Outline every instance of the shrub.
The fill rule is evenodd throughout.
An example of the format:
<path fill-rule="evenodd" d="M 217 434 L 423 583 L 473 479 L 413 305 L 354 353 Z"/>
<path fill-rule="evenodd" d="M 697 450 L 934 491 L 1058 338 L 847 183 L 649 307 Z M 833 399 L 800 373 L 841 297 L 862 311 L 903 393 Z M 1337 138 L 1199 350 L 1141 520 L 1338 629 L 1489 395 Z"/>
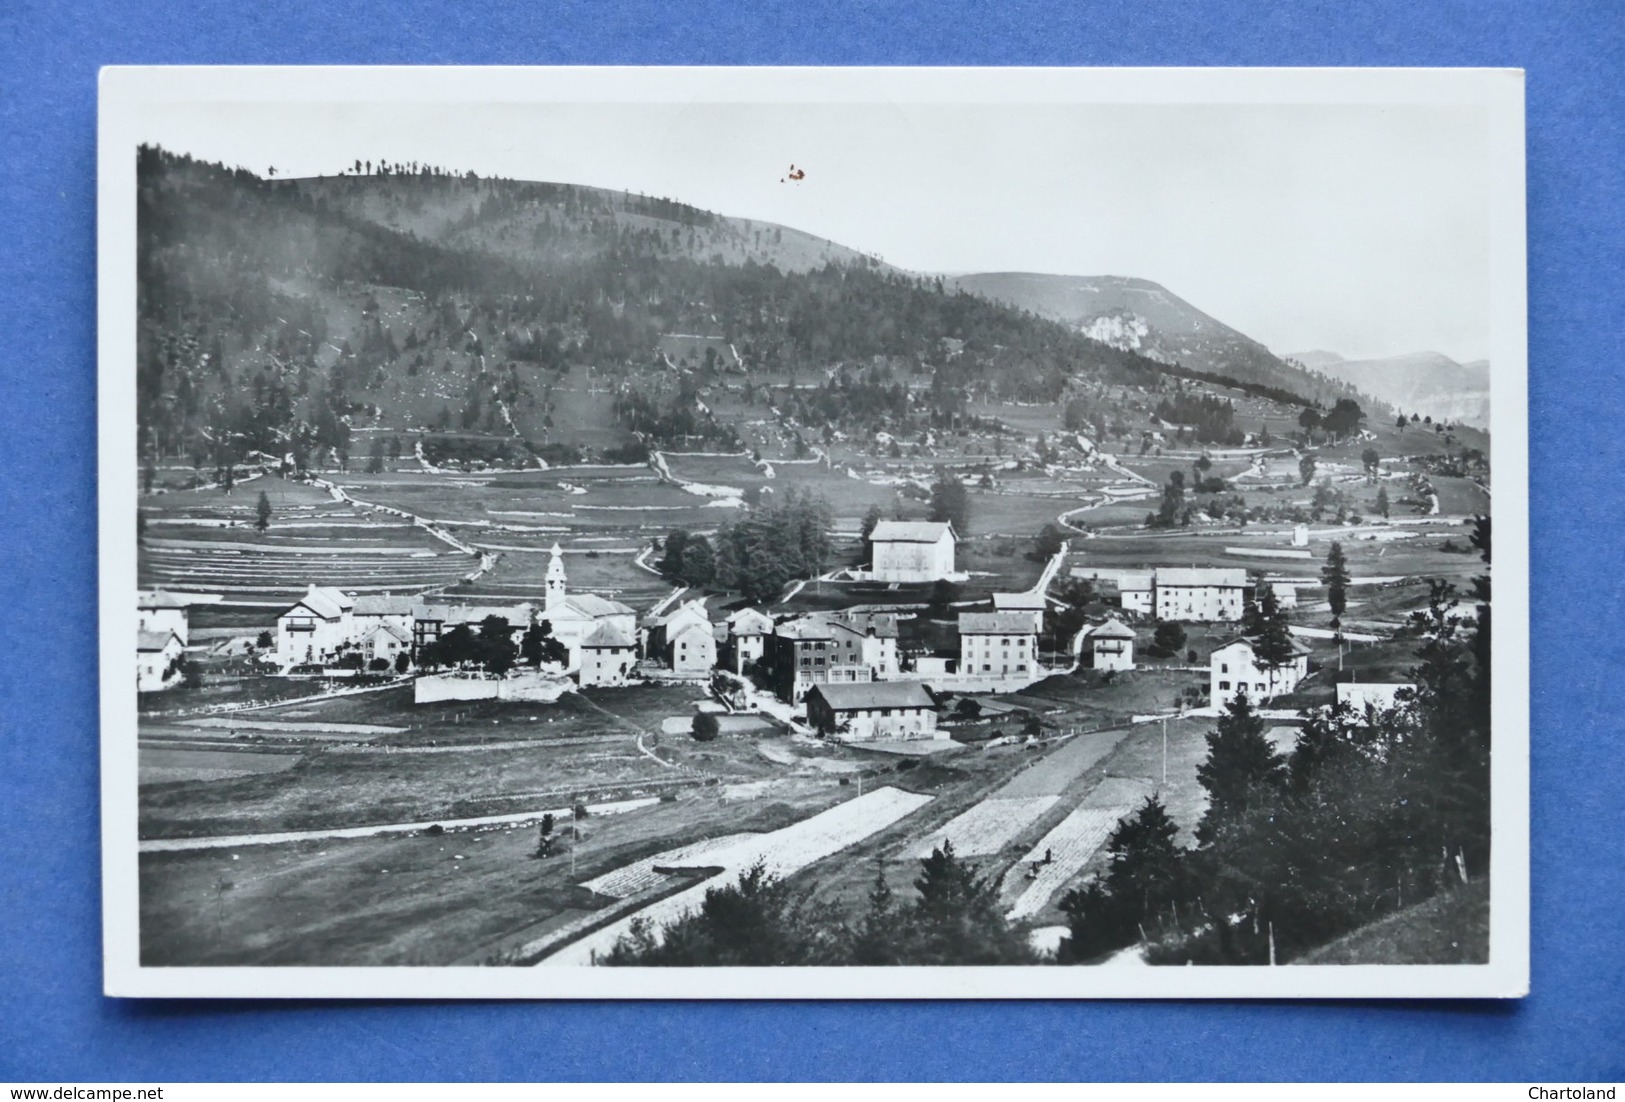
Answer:
<path fill-rule="evenodd" d="M 692 737 L 697 741 L 708 742 L 717 738 L 720 731 L 720 725 L 716 716 L 708 712 L 698 713 L 694 718 L 691 729 Z"/>

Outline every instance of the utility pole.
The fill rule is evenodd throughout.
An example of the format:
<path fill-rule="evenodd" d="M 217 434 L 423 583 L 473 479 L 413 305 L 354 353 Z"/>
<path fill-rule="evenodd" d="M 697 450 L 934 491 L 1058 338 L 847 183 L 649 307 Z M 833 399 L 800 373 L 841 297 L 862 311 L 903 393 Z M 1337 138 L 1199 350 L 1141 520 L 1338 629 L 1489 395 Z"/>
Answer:
<path fill-rule="evenodd" d="M 1165 715 L 1161 720 L 1162 726 L 1162 785 L 1165 789 L 1167 785 L 1167 754 L 1168 750 L 1167 731 L 1167 720 Z"/>

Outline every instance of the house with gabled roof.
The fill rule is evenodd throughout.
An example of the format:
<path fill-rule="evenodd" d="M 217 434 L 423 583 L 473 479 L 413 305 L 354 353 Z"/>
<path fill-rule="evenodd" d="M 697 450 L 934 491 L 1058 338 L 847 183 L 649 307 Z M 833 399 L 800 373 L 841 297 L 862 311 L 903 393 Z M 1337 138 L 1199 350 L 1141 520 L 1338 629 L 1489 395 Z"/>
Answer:
<path fill-rule="evenodd" d="M 1043 617 L 1047 607 L 1047 599 L 1044 593 L 1032 590 L 1018 593 L 993 593 L 992 599 L 995 612 L 1005 613 L 1025 613 L 1031 617 L 1034 631 L 1041 633 L 1043 629 Z"/>
<path fill-rule="evenodd" d="M 695 598 L 680 605 L 649 623 L 645 651 L 646 657 L 680 674 L 706 674 L 716 666 L 717 654 L 715 634 L 703 599 Z"/>
<path fill-rule="evenodd" d="M 875 580 L 889 582 L 931 582 L 948 578 L 955 573 L 955 548 L 959 539 L 950 522 L 934 522 L 881 520 L 869 535 L 871 574 Z"/>
<path fill-rule="evenodd" d="M 885 681 L 864 683 L 823 683 L 812 686 L 806 697 L 809 723 L 827 737 L 845 741 L 871 741 L 881 739 L 930 739 L 948 737 L 938 727 L 935 699 L 923 683 L 916 681 Z"/>
<path fill-rule="evenodd" d="M 1133 651 L 1136 633 L 1114 617 L 1104 623 L 1089 629 L 1085 636 L 1085 642 L 1090 651 L 1092 668 L 1102 670 L 1134 670 L 1134 656 Z"/>
<path fill-rule="evenodd" d="M 601 622 L 579 645 L 578 680 L 582 687 L 602 685 L 624 685 L 636 664 L 636 640 L 611 621 Z"/>
<path fill-rule="evenodd" d="M 142 693 L 157 691 L 171 687 L 180 677 L 179 662 L 184 652 L 182 641 L 173 630 L 137 630 L 137 692 Z"/>
<path fill-rule="evenodd" d="M 766 639 L 774 630 L 774 622 L 770 617 L 756 609 L 748 607 L 738 610 L 727 617 L 725 624 L 726 631 L 721 652 L 721 665 L 737 674 L 743 673 L 746 667 L 760 660 L 765 653 Z"/>
<path fill-rule="evenodd" d="M 348 648 L 357 642 L 353 620 L 354 600 L 338 588 L 319 586 L 311 583 L 305 594 L 278 616 L 276 636 L 276 659 L 284 667 L 306 664 L 326 664 L 338 655 L 341 648 Z"/>
<path fill-rule="evenodd" d="M 160 588 L 149 591 L 137 592 L 138 630 L 152 632 L 174 631 L 183 647 L 187 644 L 189 636 L 189 602 L 187 598 Z"/>
<path fill-rule="evenodd" d="M 1254 704 L 1292 692 L 1308 675 L 1308 649 L 1292 639 L 1292 659 L 1279 666 L 1267 666 L 1258 659 L 1255 638 L 1243 636 L 1229 641 L 1212 652 L 1210 658 L 1210 704 L 1223 707 L 1244 692 Z"/>

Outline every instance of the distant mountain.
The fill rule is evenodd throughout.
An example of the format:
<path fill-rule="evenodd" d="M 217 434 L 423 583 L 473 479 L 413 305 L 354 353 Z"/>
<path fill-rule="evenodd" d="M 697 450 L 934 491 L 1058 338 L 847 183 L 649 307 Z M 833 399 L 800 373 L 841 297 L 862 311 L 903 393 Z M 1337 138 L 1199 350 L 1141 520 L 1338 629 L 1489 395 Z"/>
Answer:
<path fill-rule="evenodd" d="M 1349 360 L 1329 351 L 1310 351 L 1287 356 L 1307 367 L 1354 386 L 1401 410 L 1487 429 L 1489 421 L 1490 362 L 1483 360 L 1460 363 L 1438 352 L 1424 351 L 1377 359 Z"/>
<path fill-rule="evenodd" d="M 962 275 L 946 278 L 946 284 L 1063 323 L 1089 337 L 1157 361 L 1231 376 L 1240 380 L 1274 386 L 1329 404 L 1343 390 L 1284 362 L 1261 343 L 1219 321 L 1153 281 L 1123 276 L 1070 276 L 1034 273 L 1005 272 Z"/>

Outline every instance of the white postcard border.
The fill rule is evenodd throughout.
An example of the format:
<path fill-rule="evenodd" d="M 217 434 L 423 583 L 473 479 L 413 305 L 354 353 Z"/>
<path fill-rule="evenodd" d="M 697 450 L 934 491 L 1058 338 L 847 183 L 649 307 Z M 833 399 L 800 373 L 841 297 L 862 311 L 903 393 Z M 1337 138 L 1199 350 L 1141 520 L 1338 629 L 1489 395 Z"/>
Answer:
<path fill-rule="evenodd" d="M 112 67 L 101 70 L 98 151 L 98 360 L 103 932 L 105 994 L 126 997 L 295 998 L 835 999 L 840 998 L 1450 998 L 1522 996 L 1529 980 L 1529 861 L 1527 336 L 1523 74 L 1520 70 L 1352 69 L 927 69 L 561 67 L 545 69 L 449 67 Z M 128 645 L 136 630 L 135 340 L 136 318 L 135 150 L 143 109 L 163 102 L 234 102 L 738 102 L 1125 103 L 1468 104 L 1489 111 L 1492 146 L 1492 468 L 1495 473 L 1495 562 L 1490 961 L 1486 964 L 1105 969 L 1082 966 L 843 968 L 145 967 L 139 961 L 135 679 Z"/>

